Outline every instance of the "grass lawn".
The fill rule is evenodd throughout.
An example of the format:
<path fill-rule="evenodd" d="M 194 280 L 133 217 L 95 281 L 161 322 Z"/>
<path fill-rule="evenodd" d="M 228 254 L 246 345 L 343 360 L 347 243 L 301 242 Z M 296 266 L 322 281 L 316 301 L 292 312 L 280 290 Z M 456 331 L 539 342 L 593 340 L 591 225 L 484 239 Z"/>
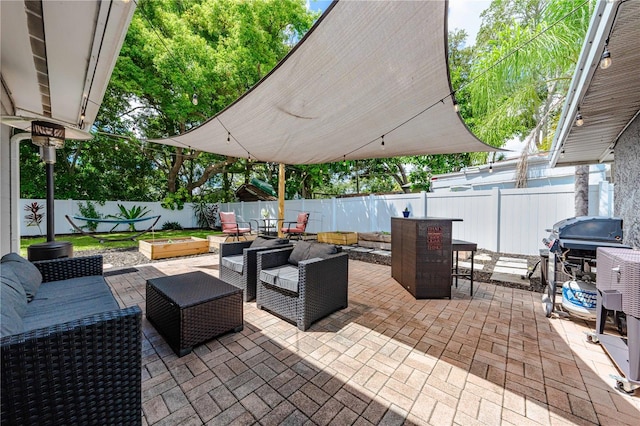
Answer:
<path fill-rule="evenodd" d="M 56 236 L 56 240 L 72 242 L 74 253 L 87 250 L 99 250 L 111 248 L 138 248 L 138 241 L 125 241 L 111 242 L 107 241 L 100 243 L 97 239 L 79 234 Z M 136 239 L 141 240 L 163 239 L 185 237 L 193 237 L 206 238 L 210 235 L 221 235 L 222 232 L 205 229 L 191 229 L 189 230 L 180 230 L 158 231 L 150 232 L 140 236 Z M 33 244 L 45 242 L 47 237 L 23 237 L 21 240 L 21 255 L 27 257 L 27 247 Z M 110 238 L 124 238 L 135 233 L 129 232 L 116 232 L 108 234 L 96 234 Z"/>

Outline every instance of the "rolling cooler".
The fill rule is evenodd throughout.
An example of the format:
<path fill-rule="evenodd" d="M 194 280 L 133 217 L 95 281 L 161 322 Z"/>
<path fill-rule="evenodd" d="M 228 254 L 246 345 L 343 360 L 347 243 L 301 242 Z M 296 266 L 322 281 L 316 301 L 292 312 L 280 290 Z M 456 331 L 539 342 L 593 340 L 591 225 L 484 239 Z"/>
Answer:
<path fill-rule="evenodd" d="M 596 282 L 597 292 L 597 307 L 596 332 L 587 336 L 588 341 L 601 344 L 618 369 L 625 377 L 614 376 L 617 388 L 621 391 L 631 394 L 640 386 L 640 250 L 632 250 L 621 248 L 597 248 L 597 262 L 598 266 Z M 608 311 L 622 311 L 625 315 L 627 337 L 604 334 L 605 323 Z"/>

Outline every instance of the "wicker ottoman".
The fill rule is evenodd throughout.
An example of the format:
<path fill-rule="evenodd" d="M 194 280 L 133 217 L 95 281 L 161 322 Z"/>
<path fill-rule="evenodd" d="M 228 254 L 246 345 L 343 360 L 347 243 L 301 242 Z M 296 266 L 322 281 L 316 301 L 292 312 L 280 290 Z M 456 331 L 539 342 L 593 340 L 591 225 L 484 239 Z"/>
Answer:
<path fill-rule="evenodd" d="M 189 353 L 194 346 L 205 342 L 221 334 L 231 331 L 237 332 L 243 330 L 243 311 L 242 290 L 203 272 L 190 273 L 146 280 L 146 317 L 164 337 L 176 354 L 180 357 Z"/>

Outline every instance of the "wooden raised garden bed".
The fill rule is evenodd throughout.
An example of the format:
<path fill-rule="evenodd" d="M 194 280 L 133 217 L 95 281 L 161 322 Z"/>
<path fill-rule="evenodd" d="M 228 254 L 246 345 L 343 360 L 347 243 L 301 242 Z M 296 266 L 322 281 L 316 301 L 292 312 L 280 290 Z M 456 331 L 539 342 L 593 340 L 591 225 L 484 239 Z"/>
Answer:
<path fill-rule="evenodd" d="M 386 250 L 391 250 L 391 233 L 372 232 L 370 233 L 358 233 L 358 245 L 363 247 Z"/>
<path fill-rule="evenodd" d="M 355 232 L 323 232 L 317 234 L 317 238 L 318 242 L 333 244 L 343 245 L 347 245 L 356 244 L 358 240 L 358 234 Z"/>
<path fill-rule="evenodd" d="M 182 238 L 147 240 L 139 240 L 139 252 L 150 259 L 158 259 L 176 257 L 198 254 L 209 253 L 209 240 L 196 237 L 184 237 Z"/>

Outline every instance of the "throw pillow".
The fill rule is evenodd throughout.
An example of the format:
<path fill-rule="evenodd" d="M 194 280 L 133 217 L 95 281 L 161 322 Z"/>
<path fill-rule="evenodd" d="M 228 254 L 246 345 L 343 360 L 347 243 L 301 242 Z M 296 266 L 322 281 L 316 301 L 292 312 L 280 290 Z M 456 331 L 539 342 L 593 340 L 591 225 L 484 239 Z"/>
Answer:
<path fill-rule="evenodd" d="M 35 296 L 39 287 L 42 282 L 42 275 L 35 265 L 26 259 L 25 259 L 16 253 L 10 253 L 3 256 L 0 260 L 3 270 L 6 268 L 14 273 L 24 288 L 27 297 L 27 301 L 31 301 Z"/>
<path fill-rule="evenodd" d="M 273 247 L 277 247 L 284 244 L 288 243 L 288 239 L 279 239 L 269 238 L 257 237 L 251 244 L 250 248 L 261 247 L 267 247 L 265 248 Z"/>
<path fill-rule="evenodd" d="M 300 261 L 310 258 L 308 257 L 311 243 L 304 241 L 298 241 L 295 245 L 292 251 L 288 260 L 289 263 L 297 266 Z"/>
<path fill-rule="evenodd" d="M 338 253 L 338 249 L 335 245 L 331 245 L 315 243 L 312 243 L 310 247 L 307 259 L 316 258 L 320 258 L 325 259 L 329 256 Z"/>

